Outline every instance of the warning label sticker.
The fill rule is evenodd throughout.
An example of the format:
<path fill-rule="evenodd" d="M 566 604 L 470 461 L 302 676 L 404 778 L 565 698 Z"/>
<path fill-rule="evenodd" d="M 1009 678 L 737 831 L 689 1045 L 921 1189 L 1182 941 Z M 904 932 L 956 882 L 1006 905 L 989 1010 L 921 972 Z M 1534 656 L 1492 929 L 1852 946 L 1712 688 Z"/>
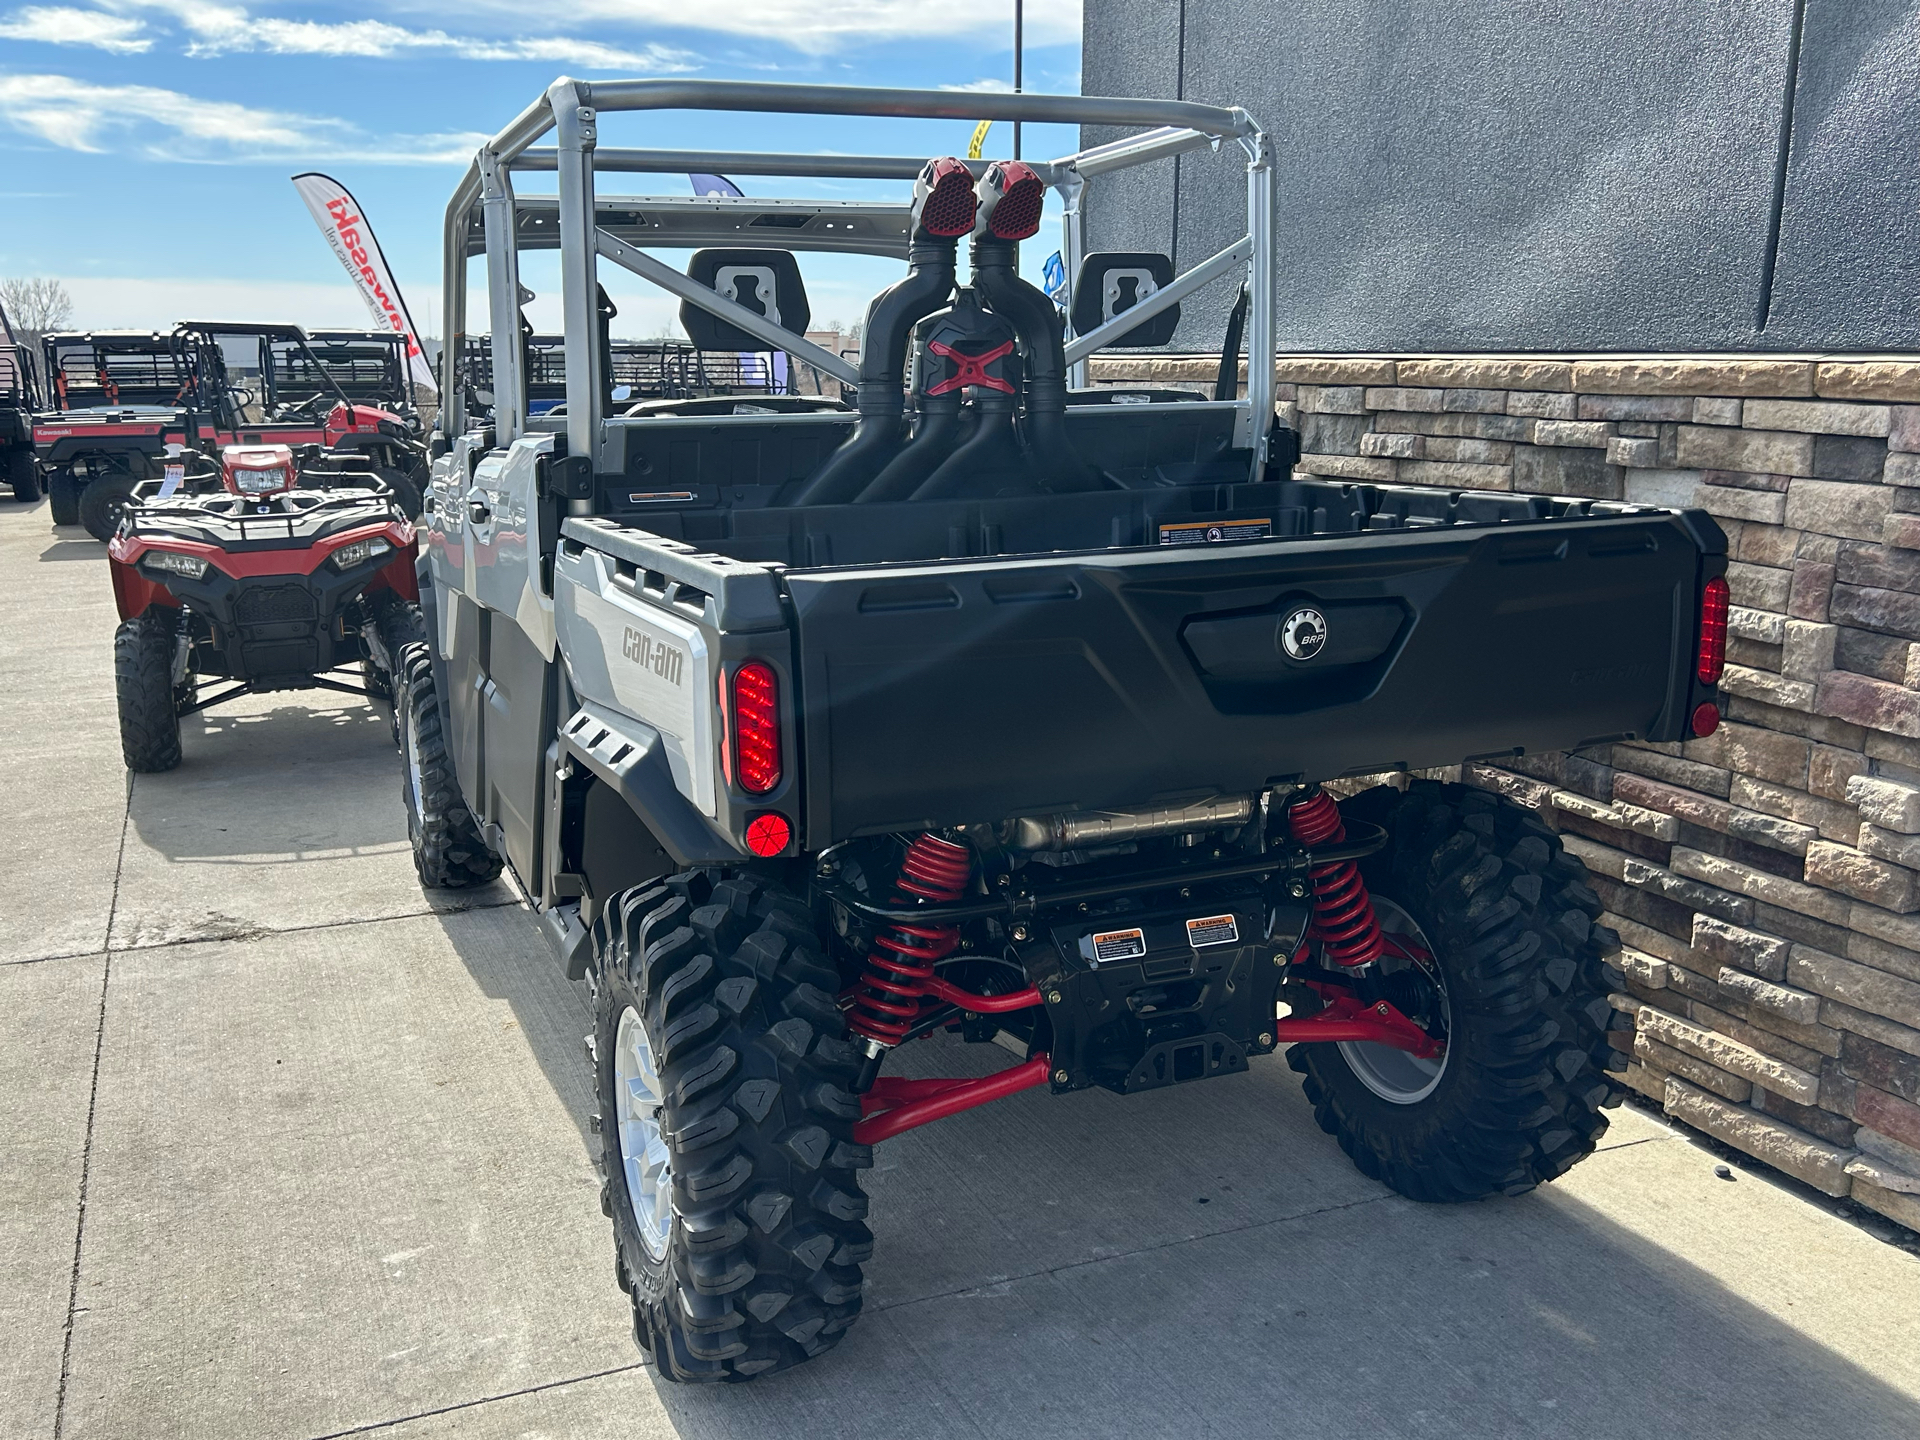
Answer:
<path fill-rule="evenodd" d="M 1091 938 L 1095 963 L 1106 963 L 1142 957 L 1148 952 L 1143 930 L 1132 929 L 1094 934 Z"/>
<path fill-rule="evenodd" d="M 1235 916 L 1231 914 L 1190 919 L 1186 921 L 1190 945 L 1196 949 L 1210 946 L 1237 942 L 1239 938 Z"/>
<path fill-rule="evenodd" d="M 1274 534 L 1271 522 L 1265 519 L 1162 523 L 1158 528 L 1159 545 L 1208 544 L 1269 538 Z"/>

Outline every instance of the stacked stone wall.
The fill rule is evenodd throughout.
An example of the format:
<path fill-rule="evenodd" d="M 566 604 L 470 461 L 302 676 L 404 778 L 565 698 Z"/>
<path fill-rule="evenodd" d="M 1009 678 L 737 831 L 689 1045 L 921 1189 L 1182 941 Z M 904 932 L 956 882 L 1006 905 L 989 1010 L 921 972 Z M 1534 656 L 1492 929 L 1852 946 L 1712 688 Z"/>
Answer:
<path fill-rule="evenodd" d="M 1334 479 L 1569 495 L 1704 509 L 1727 531 L 1732 611 L 1722 727 L 1710 737 L 1681 744 L 1623 743 L 1464 768 L 1462 778 L 1534 808 L 1587 864 L 1622 942 L 1627 990 L 1615 997 L 1628 1082 L 1679 1119 L 1812 1184 L 1920 1230 L 1920 360 L 1833 357 L 1533 356 L 1293 356 L 1278 365 L 1280 415 L 1301 435 L 1300 473 Z M 1157 357 L 1096 365 L 1097 381 L 1207 385 L 1214 360 Z"/>

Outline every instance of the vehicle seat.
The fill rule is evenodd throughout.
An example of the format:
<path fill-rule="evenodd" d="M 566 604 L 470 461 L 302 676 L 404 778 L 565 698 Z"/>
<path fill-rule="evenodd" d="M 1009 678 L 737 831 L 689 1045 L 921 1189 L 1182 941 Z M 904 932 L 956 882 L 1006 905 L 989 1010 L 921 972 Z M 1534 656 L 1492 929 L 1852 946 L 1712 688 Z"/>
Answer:
<path fill-rule="evenodd" d="M 1155 252 L 1094 252 L 1083 258 L 1073 287 L 1071 318 L 1075 335 L 1085 334 L 1137 305 L 1172 283 L 1175 271 L 1171 257 Z M 1120 348 L 1158 347 L 1170 343 L 1178 325 L 1180 306 L 1176 303 L 1108 344 Z"/>

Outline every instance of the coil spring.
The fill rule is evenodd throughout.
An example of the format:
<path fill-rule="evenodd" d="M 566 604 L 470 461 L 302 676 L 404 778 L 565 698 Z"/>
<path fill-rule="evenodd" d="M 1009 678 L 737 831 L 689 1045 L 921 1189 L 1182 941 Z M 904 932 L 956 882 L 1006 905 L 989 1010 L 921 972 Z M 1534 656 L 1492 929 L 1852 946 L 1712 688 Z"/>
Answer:
<path fill-rule="evenodd" d="M 1369 893 L 1355 861 L 1341 861 L 1313 867 L 1309 872 L 1313 895 L 1313 917 L 1308 930 L 1308 939 L 1321 943 L 1330 959 L 1343 966 L 1365 965 L 1379 959 L 1386 948 Z M 1337 803 L 1322 791 L 1289 807 L 1287 817 L 1292 839 L 1305 846 L 1344 840 L 1345 832 Z"/>
<path fill-rule="evenodd" d="M 850 1031 L 888 1048 L 898 1045 L 907 1037 L 919 1017 L 937 962 L 954 952 L 961 942 L 958 926 L 896 923 L 877 938 L 846 1018 Z M 972 853 L 966 846 L 923 833 L 911 844 L 895 887 L 901 898 L 946 903 L 960 899 L 972 873 Z"/>

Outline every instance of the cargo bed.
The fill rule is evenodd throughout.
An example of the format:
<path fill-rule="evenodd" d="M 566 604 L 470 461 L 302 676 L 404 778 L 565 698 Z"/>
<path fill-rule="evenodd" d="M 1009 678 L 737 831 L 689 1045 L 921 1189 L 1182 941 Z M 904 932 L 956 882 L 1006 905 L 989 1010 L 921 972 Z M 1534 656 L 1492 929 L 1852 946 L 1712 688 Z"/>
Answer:
<path fill-rule="evenodd" d="M 582 591 L 620 586 L 629 605 L 699 625 L 705 655 L 760 657 L 780 675 L 798 727 L 805 846 L 814 849 L 854 835 L 998 820 L 1009 815 L 1135 806 L 1218 792 L 1625 739 L 1680 740 L 1692 697 L 1690 646 L 1705 557 L 1724 555 L 1724 538 L 1707 516 L 1605 502 L 1294 480 L 936 505 L 661 513 L 652 531 L 610 516 L 566 520 L 555 606 L 581 698 L 620 710 L 610 683 L 629 632 L 614 610 L 581 605 Z M 1301 660 L 1287 655 L 1279 628 L 1303 609 L 1325 617 L 1322 646 Z M 851 564 L 790 564 L 767 553 L 861 557 Z M 907 559 L 867 559 L 882 532 Z M 581 564 L 587 550 L 606 556 L 603 569 Z M 681 537 L 729 531 L 704 545 Z"/>

